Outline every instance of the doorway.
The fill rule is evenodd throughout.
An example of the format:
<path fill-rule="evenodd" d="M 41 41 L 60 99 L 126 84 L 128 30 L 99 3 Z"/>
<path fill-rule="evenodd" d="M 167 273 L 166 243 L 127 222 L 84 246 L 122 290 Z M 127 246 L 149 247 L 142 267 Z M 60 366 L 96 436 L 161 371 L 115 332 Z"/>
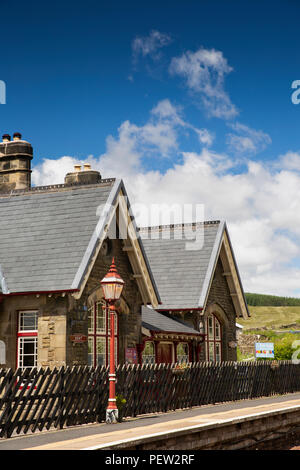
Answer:
<path fill-rule="evenodd" d="M 157 363 L 172 363 L 173 361 L 173 344 L 171 343 L 167 343 L 159 342 L 157 346 Z"/>

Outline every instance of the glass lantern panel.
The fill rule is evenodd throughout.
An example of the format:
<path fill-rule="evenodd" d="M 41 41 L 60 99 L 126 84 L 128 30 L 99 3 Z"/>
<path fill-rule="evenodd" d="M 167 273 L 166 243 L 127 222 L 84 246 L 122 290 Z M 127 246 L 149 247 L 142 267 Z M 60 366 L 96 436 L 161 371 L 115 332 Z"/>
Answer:
<path fill-rule="evenodd" d="M 115 287 L 115 298 L 116 300 L 120 299 L 123 288 L 123 284 L 119 283 L 121 284 L 116 284 Z"/>
<path fill-rule="evenodd" d="M 113 283 L 106 283 L 102 284 L 102 285 L 104 293 L 104 298 L 108 300 L 112 300 L 115 299 L 115 284 Z"/>

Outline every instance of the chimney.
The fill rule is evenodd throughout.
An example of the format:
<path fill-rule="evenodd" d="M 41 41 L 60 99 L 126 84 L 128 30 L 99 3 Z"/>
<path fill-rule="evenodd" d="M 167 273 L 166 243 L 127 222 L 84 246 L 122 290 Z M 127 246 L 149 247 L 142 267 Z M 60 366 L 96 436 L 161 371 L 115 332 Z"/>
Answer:
<path fill-rule="evenodd" d="M 31 144 L 24 140 L 22 140 L 22 135 L 17 132 L 13 134 L 13 141 L 9 134 L 4 134 L 0 143 L 0 193 L 7 192 L 14 190 L 29 190 L 31 186 L 31 161 L 33 157 L 33 150 Z"/>
<path fill-rule="evenodd" d="M 74 171 L 70 173 L 67 173 L 65 177 L 65 183 L 66 185 L 81 184 L 98 184 L 101 180 L 101 175 L 98 171 L 94 170 L 91 169 L 91 165 L 87 163 L 83 165 L 83 171 L 81 165 L 75 165 L 74 167 Z"/>

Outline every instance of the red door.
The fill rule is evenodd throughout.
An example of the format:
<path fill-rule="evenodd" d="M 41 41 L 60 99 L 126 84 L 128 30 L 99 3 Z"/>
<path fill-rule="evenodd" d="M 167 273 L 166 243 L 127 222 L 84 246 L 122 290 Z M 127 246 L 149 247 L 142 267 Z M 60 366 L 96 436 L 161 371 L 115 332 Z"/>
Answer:
<path fill-rule="evenodd" d="M 160 363 L 172 363 L 173 361 L 173 346 L 172 344 L 164 343 L 158 343 L 157 348 L 157 362 Z"/>

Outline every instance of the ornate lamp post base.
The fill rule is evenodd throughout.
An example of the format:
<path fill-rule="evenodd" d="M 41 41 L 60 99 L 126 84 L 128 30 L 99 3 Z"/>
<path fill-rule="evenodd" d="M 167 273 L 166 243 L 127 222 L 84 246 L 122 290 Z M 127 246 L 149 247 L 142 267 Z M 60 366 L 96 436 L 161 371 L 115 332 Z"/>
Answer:
<path fill-rule="evenodd" d="M 106 423 L 109 424 L 114 424 L 118 422 L 118 409 L 106 409 Z"/>

